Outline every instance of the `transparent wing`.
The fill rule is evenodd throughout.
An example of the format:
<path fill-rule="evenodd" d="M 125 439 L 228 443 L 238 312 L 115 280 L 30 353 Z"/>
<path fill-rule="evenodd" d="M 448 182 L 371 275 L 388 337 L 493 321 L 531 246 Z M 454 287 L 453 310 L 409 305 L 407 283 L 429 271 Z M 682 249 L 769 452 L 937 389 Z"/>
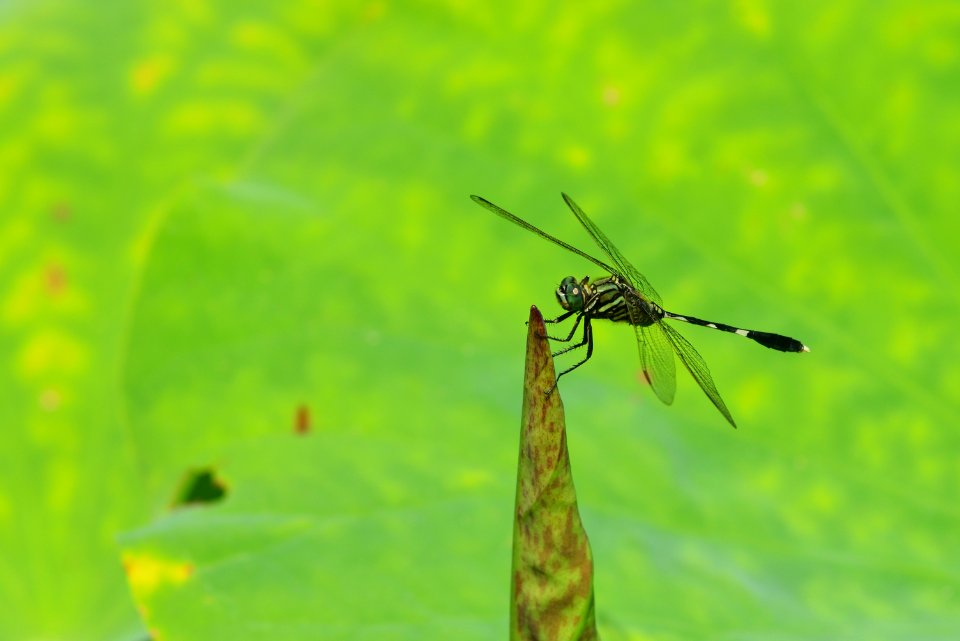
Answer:
<path fill-rule="evenodd" d="M 611 259 L 617 268 L 617 272 L 628 280 L 647 299 L 661 305 L 662 299 L 647 279 L 626 260 L 616 247 L 573 200 L 567 194 L 562 193 L 563 198 L 568 206 L 604 253 Z"/>
<path fill-rule="evenodd" d="M 499 216 L 518 225 L 519 226 L 532 232 L 539 236 L 584 258 L 612 274 L 619 272 L 616 269 L 563 241 L 551 235 L 485 199 L 476 195 L 471 195 L 471 199 L 478 204 Z"/>
<path fill-rule="evenodd" d="M 660 327 L 675 349 L 682 362 L 711 401 L 735 429 L 737 425 L 721 397 L 713 381 L 706 363 L 693 346 L 674 329 L 664 323 L 654 323 Z"/>
<path fill-rule="evenodd" d="M 663 332 L 662 324 L 656 323 L 645 327 L 634 326 L 637 338 L 644 375 L 658 398 L 665 404 L 670 405 L 674 401 L 676 384 L 674 350 L 672 345 Z"/>

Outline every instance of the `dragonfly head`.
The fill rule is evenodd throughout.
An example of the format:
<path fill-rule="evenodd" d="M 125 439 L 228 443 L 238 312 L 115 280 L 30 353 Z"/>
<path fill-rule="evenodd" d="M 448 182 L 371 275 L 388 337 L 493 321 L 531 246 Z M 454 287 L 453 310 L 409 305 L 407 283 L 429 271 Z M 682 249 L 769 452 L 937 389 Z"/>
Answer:
<path fill-rule="evenodd" d="M 586 283 L 586 278 L 583 282 L 579 282 L 572 276 L 565 277 L 556 291 L 556 296 L 560 305 L 564 310 L 571 311 L 581 311 L 584 306 L 584 290 Z"/>

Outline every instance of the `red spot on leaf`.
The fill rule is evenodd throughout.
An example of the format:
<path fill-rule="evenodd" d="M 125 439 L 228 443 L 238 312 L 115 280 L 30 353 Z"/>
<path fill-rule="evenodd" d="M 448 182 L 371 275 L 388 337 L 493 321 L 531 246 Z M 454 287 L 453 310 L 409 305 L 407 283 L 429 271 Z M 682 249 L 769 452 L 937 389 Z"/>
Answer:
<path fill-rule="evenodd" d="M 64 268 L 57 264 L 52 264 L 46 267 L 44 276 L 45 286 L 48 293 L 52 296 L 60 295 L 66 287 L 67 278 Z"/>
<path fill-rule="evenodd" d="M 60 202 L 51 207 L 50 214 L 53 219 L 58 222 L 65 222 L 69 220 L 72 214 L 72 210 L 68 204 L 64 202 Z"/>
<path fill-rule="evenodd" d="M 41 394 L 39 400 L 41 408 L 50 412 L 54 411 L 60 407 L 62 401 L 62 397 L 58 390 L 51 388 L 47 388 Z"/>
<path fill-rule="evenodd" d="M 309 407 L 303 403 L 297 409 L 295 421 L 295 433 L 302 435 L 309 433 L 311 428 Z"/>

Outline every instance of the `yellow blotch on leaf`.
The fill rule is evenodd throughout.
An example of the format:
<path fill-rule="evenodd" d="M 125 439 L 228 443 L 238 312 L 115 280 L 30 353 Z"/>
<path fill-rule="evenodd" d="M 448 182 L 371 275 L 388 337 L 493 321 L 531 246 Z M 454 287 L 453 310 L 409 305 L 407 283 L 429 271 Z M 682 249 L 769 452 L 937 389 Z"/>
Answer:
<path fill-rule="evenodd" d="M 383 2 L 378 1 L 369 3 L 364 9 L 363 14 L 363 19 L 368 22 L 372 22 L 383 18 L 386 12 L 386 4 Z"/>
<path fill-rule="evenodd" d="M 744 380 L 737 391 L 738 406 L 745 411 L 758 412 L 769 405 L 769 399 L 774 395 L 768 378 L 760 376 L 754 376 Z"/>
<path fill-rule="evenodd" d="M 13 98 L 21 93 L 25 83 L 26 75 L 24 71 L 9 69 L 4 74 L 0 74 L 0 105 L 10 104 Z"/>
<path fill-rule="evenodd" d="M 570 145 L 563 149 L 561 153 L 561 157 L 566 164 L 572 168 L 577 169 L 582 169 L 587 167 L 592 161 L 592 157 L 588 149 L 578 145 Z"/>
<path fill-rule="evenodd" d="M 619 105 L 622 97 L 622 93 L 619 87 L 614 85 L 606 85 L 602 91 L 602 100 L 603 104 L 609 107 L 613 107 Z"/>
<path fill-rule="evenodd" d="M 766 186 L 770 179 L 768 172 L 763 169 L 757 168 L 747 171 L 747 179 L 749 183 L 758 188 Z"/>
<path fill-rule="evenodd" d="M 145 553 L 130 553 L 124 555 L 124 567 L 132 590 L 142 597 L 152 594 L 160 588 L 167 586 L 178 586 L 186 582 L 194 574 L 194 566 L 190 563 L 162 558 Z"/>
<path fill-rule="evenodd" d="M 894 361 L 902 365 L 918 365 L 931 350 L 936 348 L 939 340 L 944 340 L 943 336 L 937 336 L 935 331 L 918 332 L 915 322 L 902 321 L 897 323 L 890 334 L 890 339 L 888 345 L 888 352 Z"/>
<path fill-rule="evenodd" d="M 494 479 L 489 470 L 478 468 L 461 469 L 453 478 L 452 487 L 460 489 L 475 489 L 489 486 L 493 483 Z"/>
<path fill-rule="evenodd" d="M 825 483 L 816 483 L 810 487 L 808 492 L 807 497 L 812 507 L 819 512 L 824 513 L 832 513 L 836 511 L 840 503 L 840 499 L 834 487 Z"/>
<path fill-rule="evenodd" d="M 767 494 L 774 495 L 782 491 L 785 485 L 783 468 L 781 466 L 769 465 L 755 471 L 751 479 L 751 484 L 756 490 L 758 494 Z"/>
<path fill-rule="evenodd" d="M 143 96 L 153 93 L 163 81 L 167 79 L 173 71 L 174 63 L 170 55 L 156 54 L 135 62 L 132 66 L 129 73 L 129 85 L 132 93 Z"/>
<path fill-rule="evenodd" d="M 670 140 L 657 140 L 652 143 L 649 155 L 648 166 L 649 173 L 657 179 L 663 182 L 669 182 L 690 171 L 692 164 L 684 144 L 678 140 L 668 139 Z"/>
<path fill-rule="evenodd" d="M 26 339 L 18 354 L 17 363 L 18 373 L 25 379 L 32 379 L 36 377 L 55 373 L 62 374 L 73 374 L 84 370 L 88 367 L 89 353 L 88 347 L 72 336 L 56 329 L 44 329 L 36 332 Z"/>
<path fill-rule="evenodd" d="M 765 2 L 761 0 L 739 0 L 736 4 L 735 10 L 739 21 L 745 29 L 757 37 L 765 39 L 771 35 L 772 29 L 770 14 Z"/>

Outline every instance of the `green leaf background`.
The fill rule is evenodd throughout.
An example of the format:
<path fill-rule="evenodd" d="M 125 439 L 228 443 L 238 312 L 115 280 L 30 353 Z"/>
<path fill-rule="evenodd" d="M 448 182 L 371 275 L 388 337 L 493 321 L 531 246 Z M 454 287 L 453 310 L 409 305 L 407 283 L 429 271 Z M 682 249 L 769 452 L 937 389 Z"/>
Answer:
<path fill-rule="evenodd" d="M 0 639 L 491 639 L 507 634 L 511 523 L 526 314 L 531 303 L 549 311 L 561 277 L 594 273 L 589 264 L 489 215 L 466 197 L 478 193 L 579 246 L 594 249 L 558 196 L 568 191 L 660 290 L 670 310 L 797 336 L 813 348 L 802 356 L 775 353 L 723 333 L 681 327 L 705 358 L 741 429 L 733 431 L 684 375 L 673 407 L 663 407 L 638 380 L 639 363 L 628 327 L 597 325 L 595 359 L 561 384 L 580 509 L 594 551 L 598 630 L 605 639 L 949 639 L 960 626 L 958 528 L 960 377 L 958 348 L 960 201 L 960 8 L 955 2 L 673 3 L 338 3 L 304 2 L 14 2 L 0 9 L 0 414 Z M 210 467 L 228 490 L 222 503 L 173 510 L 170 503 L 189 471 Z"/>

